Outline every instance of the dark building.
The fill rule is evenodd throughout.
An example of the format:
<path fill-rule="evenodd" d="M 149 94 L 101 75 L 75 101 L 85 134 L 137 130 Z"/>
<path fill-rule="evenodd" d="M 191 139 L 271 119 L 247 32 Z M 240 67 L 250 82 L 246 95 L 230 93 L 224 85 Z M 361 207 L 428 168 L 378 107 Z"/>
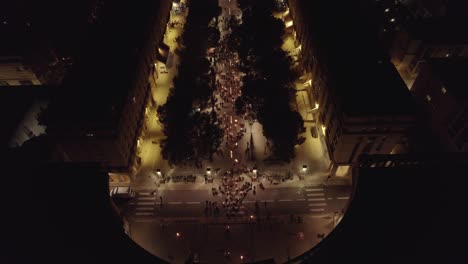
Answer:
<path fill-rule="evenodd" d="M 6 186 L 18 186 L 18 188 L 4 190 L 4 197 L 8 197 L 9 201 L 3 208 L 6 213 L 2 221 L 6 227 L 2 234 L 2 253 L 0 257 L 2 263 L 16 263 L 20 264 L 33 263 L 87 263 L 91 264 L 106 263 L 122 264 L 127 263 L 166 263 L 165 261 L 152 255 L 134 242 L 125 233 L 123 222 L 109 196 L 108 174 L 97 163 L 50 163 L 46 161 L 51 154 L 50 143 L 39 138 L 35 138 L 16 150 L 1 153 L 5 163 L 4 172 L 7 176 Z"/>
<path fill-rule="evenodd" d="M 57 151 L 64 161 L 81 162 L 101 162 L 109 171 L 131 173 L 132 165 L 138 162 L 136 154 L 138 137 L 143 126 L 146 105 L 153 102 L 151 94 L 152 85 L 150 83 L 155 69 L 154 65 L 166 26 L 172 4 L 170 0 L 160 1 L 145 0 L 134 4 L 106 1 L 95 24 L 82 48 L 81 55 L 65 80 L 60 91 L 52 100 L 45 119 L 48 126 L 47 133 L 57 141 Z"/>
<path fill-rule="evenodd" d="M 360 13 L 351 3 L 342 5 L 338 11 L 334 4 L 326 1 L 301 1 L 289 0 L 290 10 L 294 23 L 296 39 L 301 48 L 301 62 L 302 80 L 306 83 L 312 105 L 316 106 L 313 110 L 322 129 L 330 158 L 334 165 L 344 165 L 353 163 L 361 153 L 377 154 L 391 153 L 398 144 L 405 144 L 407 133 L 414 121 L 415 105 L 410 93 L 396 70 L 380 47 L 377 40 L 370 32 L 364 21 L 355 17 Z"/>
<path fill-rule="evenodd" d="M 441 144 L 446 151 L 468 151 L 468 91 L 467 93 L 468 81 L 467 77 L 468 69 L 468 59 L 463 58 L 452 58 L 450 59 L 434 59 L 423 65 L 419 74 L 414 83 L 412 91 L 416 99 L 421 106 L 426 111 L 431 128 L 435 135 L 438 135 Z"/>
<path fill-rule="evenodd" d="M 50 0 L 40 1 L 24 0 L 4 1 L 0 5 L 0 33 L 3 37 L 0 46 L 0 86 L 37 85 L 43 84 L 54 86 L 59 85 L 79 54 L 81 46 L 99 17 L 103 1 L 99 0 L 68 1 Z"/>
<path fill-rule="evenodd" d="M 467 181 L 460 173 L 467 170 L 468 159 L 466 155 L 451 154 L 444 156 L 433 153 L 422 156 L 394 155 L 364 155 L 354 164 L 353 172 L 354 190 L 346 213 L 336 228 L 315 247 L 308 252 L 294 259 L 291 263 L 333 264 L 338 263 L 379 263 L 383 264 L 398 263 L 464 263 L 468 261 L 468 256 L 461 240 L 468 234 L 466 225 L 467 217 L 461 211 L 464 206 L 464 191 Z"/>

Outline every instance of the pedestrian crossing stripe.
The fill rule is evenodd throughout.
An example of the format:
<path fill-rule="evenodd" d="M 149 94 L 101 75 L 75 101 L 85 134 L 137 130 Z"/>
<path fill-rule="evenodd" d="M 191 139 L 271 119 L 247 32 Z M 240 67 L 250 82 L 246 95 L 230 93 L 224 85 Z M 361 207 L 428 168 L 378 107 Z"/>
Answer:
<path fill-rule="evenodd" d="M 306 195 L 308 196 L 324 196 L 324 193 L 310 193 L 308 194 Z"/>
<path fill-rule="evenodd" d="M 323 198 L 309 198 L 306 200 L 311 201 L 324 201 L 327 199 Z"/>
<path fill-rule="evenodd" d="M 152 197 L 138 197 L 138 200 L 153 200 L 156 198 Z"/>
<path fill-rule="evenodd" d="M 155 209 L 151 207 L 150 207 L 140 207 L 135 209 L 138 211 L 151 211 Z"/>
<path fill-rule="evenodd" d="M 314 212 L 322 212 L 326 209 L 322 208 L 310 208 L 309 211 Z"/>
<path fill-rule="evenodd" d="M 140 212 L 142 213 L 138 212 L 134 215 L 141 216 L 151 216 L 155 214 L 152 212 Z"/>
<path fill-rule="evenodd" d="M 323 191 L 323 188 L 306 188 L 306 191 L 310 192 Z"/>
<path fill-rule="evenodd" d="M 322 206 L 326 206 L 326 203 L 311 203 L 313 204 L 309 204 L 309 206 L 314 207 Z"/>

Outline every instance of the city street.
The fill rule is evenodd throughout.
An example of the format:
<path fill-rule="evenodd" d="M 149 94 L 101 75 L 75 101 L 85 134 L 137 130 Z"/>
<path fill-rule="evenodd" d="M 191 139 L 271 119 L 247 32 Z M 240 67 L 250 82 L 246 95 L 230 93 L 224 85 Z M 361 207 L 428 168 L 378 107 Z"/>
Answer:
<path fill-rule="evenodd" d="M 223 140 L 212 161 L 204 160 L 196 166 L 171 166 L 161 157 L 159 141 L 164 137 L 162 125 L 157 120 L 156 107 L 165 103 L 179 64 L 179 58 L 174 52 L 179 44 L 176 40 L 183 32 L 188 9 L 177 15 L 171 13 L 171 21 L 181 22 L 174 28 L 167 28 L 164 42 L 170 47 L 168 63 L 156 62 L 157 74 L 152 92 L 156 105 L 150 106 L 147 111 L 145 129 L 140 139 L 138 154 L 141 158 L 141 164 L 131 186 L 137 191 L 136 197 L 119 207 L 129 223 L 128 233 L 131 238 L 148 251 L 173 263 L 184 263 L 190 255 L 194 255 L 205 263 L 236 263 L 273 258 L 278 262 L 285 262 L 290 257 L 297 256 L 315 245 L 334 228 L 346 209 L 351 191 L 349 178 L 327 178 L 329 161 L 320 137 L 312 137 L 309 128 L 316 123 L 310 112 L 310 102 L 302 83 L 296 83 L 296 109 L 306 121 L 305 142 L 296 147 L 296 158 L 289 164 L 268 161 L 271 151 L 271 145 L 263 135 L 262 125 L 258 122 L 236 114 L 234 103 L 241 92 L 243 74 L 239 69 L 239 59 L 236 51 L 229 50 L 226 41 L 231 32 L 227 22 L 232 15 L 241 18 L 242 14 L 235 0 L 218 0 L 222 10 L 217 24 L 222 37 L 211 58 L 216 76 L 216 86 L 213 105 L 198 111 L 207 112 L 215 111 L 225 132 Z M 284 40 L 283 49 L 291 54 L 296 48 L 293 40 L 289 34 Z"/>

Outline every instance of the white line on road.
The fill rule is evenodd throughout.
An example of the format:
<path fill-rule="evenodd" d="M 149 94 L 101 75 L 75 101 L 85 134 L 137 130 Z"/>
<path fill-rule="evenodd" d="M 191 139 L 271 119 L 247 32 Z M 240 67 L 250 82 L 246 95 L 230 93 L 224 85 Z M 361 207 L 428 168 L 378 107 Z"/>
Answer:
<path fill-rule="evenodd" d="M 152 197 L 138 197 L 138 200 L 153 200 L 156 198 Z"/>
<path fill-rule="evenodd" d="M 323 218 L 327 217 L 327 215 L 310 215 L 311 218 Z"/>
<path fill-rule="evenodd" d="M 139 207 L 135 209 L 138 211 L 151 211 L 155 209 L 151 207 L 150 207 Z"/>
<path fill-rule="evenodd" d="M 307 200 L 303 198 L 301 199 L 297 199 L 297 201 L 303 201 Z"/>
<path fill-rule="evenodd" d="M 200 204 L 200 202 L 186 202 L 186 204 Z"/>
<path fill-rule="evenodd" d="M 154 202 L 139 202 L 136 204 L 141 205 L 154 205 Z"/>
<path fill-rule="evenodd" d="M 313 207 L 326 206 L 326 203 L 313 203 L 309 204 L 309 206 Z"/>
<path fill-rule="evenodd" d="M 323 188 L 306 188 L 306 191 L 323 191 Z"/>
<path fill-rule="evenodd" d="M 294 200 L 289 199 L 281 199 L 283 200 L 279 200 L 279 202 L 290 202 Z"/>
<path fill-rule="evenodd" d="M 182 204 L 182 202 L 168 202 L 168 204 Z"/>
<path fill-rule="evenodd" d="M 147 216 L 154 215 L 154 213 L 152 212 L 138 212 L 134 215 L 141 216 Z"/>
<path fill-rule="evenodd" d="M 309 210 L 309 211 L 314 212 L 321 212 L 325 210 L 324 208 L 312 208 L 310 209 Z"/>
<path fill-rule="evenodd" d="M 342 200 L 351 198 L 349 197 L 337 197 L 337 199 Z"/>
<path fill-rule="evenodd" d="M 310 201 L 324 201 L 327 199 L 323 198 L 310 198 L 306 200 Z"/>
<path fill-rule="evenodd" d="M 310 193 L 308 194 L 306 195 L 308 196 L 324 196 L 324 193 Z"/>

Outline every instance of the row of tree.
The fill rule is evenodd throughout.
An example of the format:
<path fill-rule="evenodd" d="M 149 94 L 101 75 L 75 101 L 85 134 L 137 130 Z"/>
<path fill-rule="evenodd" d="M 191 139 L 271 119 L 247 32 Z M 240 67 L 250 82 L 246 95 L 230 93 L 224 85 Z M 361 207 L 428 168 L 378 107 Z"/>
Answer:
<path fill-rule="evenodd" d="M 173 85 L 168 96 L 166 104 L 159 106 L 157 110 L 159 119 L 163 125 L 166 138 L 161 142 L 163 159 L 168 160 L 170 164 L 176 164 L 192 162 L 196 163 L 203 158 L 211 158 L 221 144 L 224 132 L 220 127 L 220 123 L 214 111 L 203 111 L 213 99 L 214 83 L 214 70 L 207 56 L 207 50 L 217 44 L 219 39 L 219 33 L 213 20 L 217 20 L 220 10 L 216 0 L 208 0 L 203 6 L 195 1 L 189 1 L 189 9 L 184 32 L 181 39 L 181 48 L 176 52 L 180 57 L 180 63 L 178 67 L 178 74 L 173 80 Z"/>
<path fill-rule="evenodd" d="M 298 136 L 305 131 L 303 119 L 298 112 L 289 107 L 295 95 L 294 82 L 297 78 L 297 74 L 291 70 L 292 60 L 282 48 L 285 27 L 282 21 L 273 17 L 272 13 L 276 8 L 274 0 L 257 1 L 249 0 L 242 0 L 238 2 L 243 12 L 242 21 L 232 21 L 233 31 L 229 43 L 234 49 L 238 50 L 241 61 L 241 70 L 247 73 L 243 79 L 242 95 L 236 102 L 236 109 L 239 114 L 246 114 L 252 118 L 257 119 L 263 126 L 263 132 L 265 137 L 272 142 L 273 158 L 288 162 L 295 157 L 294 146 L 303 142 L 305 138 Z"/>

